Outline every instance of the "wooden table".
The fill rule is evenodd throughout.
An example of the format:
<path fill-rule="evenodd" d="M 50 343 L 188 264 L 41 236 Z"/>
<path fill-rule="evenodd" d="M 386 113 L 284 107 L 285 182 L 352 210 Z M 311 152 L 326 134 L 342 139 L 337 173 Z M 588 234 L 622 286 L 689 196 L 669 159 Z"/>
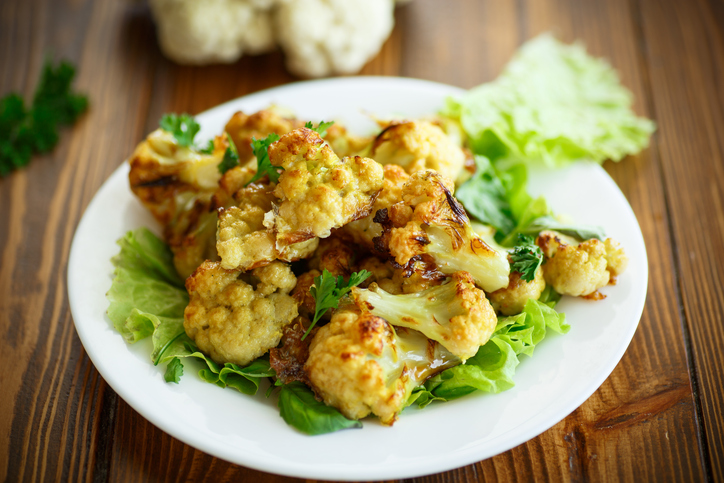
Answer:
<path fill-rule="evenodd" d="M 724 4 L 715 0 L 517 0 L 416 0 L 396 12 L 396 28 L 379 55 L 364 68 L 361 74 L 417 77 L 468 88 L 493 79 L 520 44 L 538 33 L 551 30 L 564 40 L 582 39 L 594 55 L 608 57 L 636 98 L 635 111 L 656 120 L 659 126 L 649 149 L 618 164 L 603 164 L 632 205 L 646 240 L 650 270 L 648 297 L 638 331 L 618 367 L 596 393 L 570 416 L 533 440 L 485 461 L 414 481 L 552 480 L 724 481 L 724 326 L 724 288 Z M 175 66 L 160 54 L 146 4 L 129 0 L 6 0 L 0 3 L 0 95 L 14 90 L 31 97 L 45 55 L 69 59 L 78 66 L 77 87 L 90 96 L 91 109 L 48 156 L 37 157 L 28 167 L 0 180 L 0 481 L 50 480 L 139 481 L 143 480 L 274 481 L 291 480 L 230 464 L 196 450 L 163 433 L 129 407 L 104 382 L 84 352 L 73 325 L 67 297 L 66 269 L 73 232 L 95 191 L 166 111 L 198 112 L 245 94 L 297 80 L 285 71 L 281 53 L 245 58 L 233 65 L 198 68 Z"/>

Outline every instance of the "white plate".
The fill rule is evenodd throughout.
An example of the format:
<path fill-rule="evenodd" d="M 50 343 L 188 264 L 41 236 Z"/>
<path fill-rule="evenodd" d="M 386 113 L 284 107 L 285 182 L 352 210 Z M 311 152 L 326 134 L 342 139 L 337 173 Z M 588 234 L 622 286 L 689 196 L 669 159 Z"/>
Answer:
<path fill-rule="evenodd" d="M 202 382 L 188 362 L 185 375 L 178 385 L 163 382 L 163 369 L 150 364 L 149 344 L 126 345 L 105 314 L 113 269 L 109 259 L 118 251 L 115 241 L 129 230 L 144 226 L 159 230 L 151 217 L 133 196 L 127 185 L 127 167 L 124 163 L 101 187 L 81 220 L 72 245 L 68 271 L 70 305 L 79 337 L 100 374 L 127 403 L 159 428 L 190 445 L 222 459 L 267 472 L 306 478 L 356 480 L 405 478 L 449 470 L 496 455 L 537 436 L 570 414 L 604 382 L 624 353 L 636 329 L 645 302 L 648 268 L 643 238 L 633 212 L 616 184 L 598 165 L 580 164 L 561 171 L 531 173 L 530 192 L 544 194 L 556 212 L 569 214 L 576 220 L 604 226 L 608 235 L 623 243 L 631 263 L 616 285 L 601 290 L 609 297 L 599 303 L 566 298 L 559 305 L 573 328 L 565 337 L 551 334 L 537 347 L 533 359 L 523 356 L 515 377 L 516 387 L 501 394 L 475 394 L 444 404 L 434 404 L 423 410 L 408 408 L 393 428 L 383 427 L 372 419 L 364 421 L 364 428 L 313 437 L 305 436 L 288 427 L 279 416 L 275 398 L 265 399 L 263 389 L 255 398 Z M 198 138 L 204 140 L 221 131 L 228 118 L 238 109 L 250 112 L 275 104 L 290 107 L 301 118 L 317 121 L 334 119 L 361 133 L 375 127 L 365 113 L 383 116 L 402 114 L 413 117 L 436 112 L 447 96 L 461 93 L 459 88 L 423 81 L 398 78 L 355 77 L 293 84 L 261 92 L 225 104 L 197 116 L 202 128 Z"/>

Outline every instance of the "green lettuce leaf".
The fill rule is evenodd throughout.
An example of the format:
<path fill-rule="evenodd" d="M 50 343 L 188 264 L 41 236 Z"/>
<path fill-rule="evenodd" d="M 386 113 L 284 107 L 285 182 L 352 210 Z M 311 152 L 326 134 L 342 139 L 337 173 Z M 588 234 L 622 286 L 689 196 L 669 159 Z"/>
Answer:
<path fill-rule="evenodd" d="M 117 242 L 121 248 L 120 253 L 111 259 L 115 269 L 113 283 L 106 296 L 110 303 L 107 313 L 116 328 L 130 344 L 152 334 L 155 328 L 173 319 L 183 321 L 183 313 L 189 299 L 182 281 L 175 272 L 172 260 L 172 254 L 166 245 L 148 230 L 143 228 L 129 232 Z"/>
<path fill-rule="evenodd" d="M 362 424 L 358 421 L 348 419 L 336 409 L 317 400 L 309 387 L 302 383 L 295 381 L 282 386 L 280 391 L 278 404 L 281 416 L 286 423 L 304 433 L 310 435 L 323 434 L 349 428 L 361 428 Z"/>
<path fill-rule="evenodd" d="M 529 299 L 522 313 L 514 316 L 500 318 L 491 339 L 479 349 L 475 356 L 467 360 L 465 364 L 453 367 L 431 378 L 420 388 L 415 388 L 407 404 L 415 403 L 422 408 L 435 400 L 446 401 L 464 396 L 477 390 L 494 393 L 502 392 L 514 386 L 513 377 L 521 355 L 532 356 L 535 348 L 545 337 L 548 329 L 564 334 L 571 328 L 565 321 L 565 314 L 560 314 L 547 304 L 540 301 Z"/>
<path fill-rule="evenodd" d="M 508 198 L 508 193 L 490 161 L 484 156 L 475 156 L 475 160 L 477 169 L 473 177 L 458 188 L 455 194 L 456 198 L 463 203 L 467 212 L 483 223 L 490 225 L 500 232 L 507 233 L 513 230 L 516 224 Z"/>
<path fill-rule="evenodd" d="M 219 365 L 202 353 L 184 331 L 184 310 L 189 300 L 186 290 L 173 265 L 173 255 L 166 245 L 147 229 L 141 228 L 129 232 L 117 242 L 121 248 L 120 253 L 111 259 L 116 268 L 113 283 L 107 295 L 110 304 L 107 312 L 114 326 L 129 344 L 151 336 L 153 348 L 150 356 L 154 365 L 168 363 L 164 377 L 167 382 L 178 382 L 184 371 L 181 359 L 192 357 L 203 362 L 199 374 L 203 380 L 222 387 L 232 387 L 246 394 L 255 394 L 258 390 L 261 379 L 276 376 L 267 359 L 259 358 L 244 368 L 230 363 Z"/>
<path fill-rule="evenodd" d="M 549 166 L 560 166 L 582 159 L 589 159 L 600 163 L 607 159 L 617 161 L 646 147 L 656 125 L 650 120 L 636 116 L 631 110 L 632 95 L 620 82 L 616 72 L 606 61 L 589 56 L 581 44 L 565 45 L 546 33 L 526 43 L 509 63 L 499 77 L 493 82 L 474 88 L 457 100 L 449 100 L 445 114 L 458 118 L 469 136 L 473 151 L 494 160 L 500 157 L 513 156 L 528 162 L 542 162 Z"/>

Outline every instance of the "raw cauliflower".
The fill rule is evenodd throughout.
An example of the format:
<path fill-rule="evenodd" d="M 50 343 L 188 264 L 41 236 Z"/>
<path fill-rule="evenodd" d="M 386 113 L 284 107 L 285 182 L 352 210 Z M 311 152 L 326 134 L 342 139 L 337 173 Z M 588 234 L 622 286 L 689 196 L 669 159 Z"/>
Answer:
<path fill-rule="evenodd" d="M 359 419 L 372 413 L 378 416 L 383 424 L 392 425 L 405 405 L 412 390 L 432 375 L 461 362 L 439 345 L 430 341 L 418 332 L 401 328 L 394 332 L 386 321 L 369 313 L 358 314 L 350 311 L 342 311 L 334 314 L 330 323 L 320 328 L 310 344 L 309 355 L 304 368 L 312 387 L 325 403 L 338 409 L 348 418 Z"/>
<path fill-rule="evenodd" d="M 287 263 L 275 262 L 248 272 L 236 270 L 224 270 L 218 262 L 205 261 L 186 281 L 186 287 L 189 293 L 190 301 L 184 312 L 184 327 L 187 334 L 201 350 L 218 363 L 232 362 L 243 367 L 264 354 L 270 349 L 277 346 L 282 336 L 282 330 L 298 315 L 296 302 L 289 294 L 296 284 L 296 278 Z"/>
<path fill-rule="evenodd" d="M 179 63 L 186 64 L 205 64 L 217 62 L 233 63 L 244 54 L 259 54 L 273 50 L 276 46 L 273 22 L 274 9 L 280 0 L 206 0 L 202 2 L 194 0 L 150 0 L 151 12 L 157 24 L 159 42 L 162 50 L 166 56 Z"/>
<path fill-rule="evenodd" d="M 545 281 L 553 287 L 558 293 L 576 296 L 587 296 L 592 294 L 609 283 L 612 274 L 617 275 L 625 269 L 627 262 L 627 258 L 615 240 L 607 239 L 605 243 L 596 239 L 592 239 L 579 243 L 553 231 L 545 231 L 540 233 L 536 241 L 541 248 L 546 258 L 544 269 Z"/>
<path fill-rule="evenodd" d="M 290 72 L 305 77 L 318 77 L 331 75 L 355 73 L 378 52 L 392 30 L 394 19 L 393 14 L 394 4 L 393 0 L 293 0 L 283 2 L 276 13 L 275 20 L 279 43 L 286 55 L 286 65 Z"/>
<path fill-rule="evenodd" d="M 331 235 L 331 230 L 368 215 L 383 184 L 383 167 L 370 159 L 355 156 L 340 159 L 317 133 L 311 129 L 301 128 L 286 134 L 268 148 L 269 159 L 272 165 L 284 168 L 273 193 L 281 202 L 266 214 L 264 225 L 277 234 L 277 245 L 283 246 L 304 241 L 316 237 L 325 238 Z"/>
<path fill-rule="evenodd" d="M 403 167 L 409 175 L 421 170 L 431 169 L 436 171 L 446 178 L 456 180 L 464 174 L 464 169 L 467 156 L 461 148 L 438 126 L 427 121 L 394 122 L 385 128 L 375 139 L 370 156 L 382 165 L 395 164 Z"/>

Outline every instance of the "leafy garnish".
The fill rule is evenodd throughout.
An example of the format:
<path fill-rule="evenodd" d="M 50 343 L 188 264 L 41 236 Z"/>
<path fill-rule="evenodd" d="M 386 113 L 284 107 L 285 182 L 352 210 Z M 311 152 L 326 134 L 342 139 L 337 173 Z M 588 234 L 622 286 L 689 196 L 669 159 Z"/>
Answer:
<path fill-rule="evenodd" d="M 305 123 L 305 127 L 310 129 L 318 133 L 322 137 L 326 136 L 327 132 L 327 129 L 333 125 L 334 121 L 327 122 L 321 121 L 317 127 L 313 127 L 312 121 L 308 121 L 310 122 Z"/>
<path fill-rule="evenodd" d="M 532 237 L 520 234 L 518 236 L 518 243 L 514 248 L 510 255 L 511 261 L 511 271 L 520 273 L 520 277 L 523 281 L 530 282 L 534 280 L 537 269 L 543 263 L 543 254 L 541 249 L 534 242 Z"/>
<path fill-rule="evenodd" d="M 565 315 L 558 313 L 548 305 L 529 298 L 522 313 L 511 317 L 501 317 L 490 340 L 479 349 L 478 353 L 463 364 L 448 369 L 426 381 L 423 388 L 414 390 L 408 402 L 416 402 L 421 408 L 435 400 L 446 401 L 458 398 L 478 390 L 495 393 L 504 391 L 514 386 L 513 378 L 521 353 L 531 357 L 535 348 L 546 336 L 548 329 L 560 334 L 566 334 L 571 328 L 565 321 Z"/>
<path fill-rule="evenodd" d="M 311 324 L 301 339 L 304 340 L 318 321 L 328 309 L 338 307 L 340 299 L 349 293 L 352 287 L 359 285 L 371 275 L 370 271 L 362 270 L 351 274 L 347 283 L 342 276 L 336 277 L 325 269 L 322 274 L 314 279 L 314 285 L 310 288 L 310 292 L 315 300 L 315 313 Z"/>
<path fill-rule="evenodd" d="M 652 121 L 636 116 L 631 109 L 632 95 L 620 82 L 616 72 L 606 61 L 589 56 L 581 44 L 565 45 L 546 33 L 526 43 L 508 64 L 496 81 L 473 88 L 458 100 L 449 100 L 447 114 L 460 120 L 475 153 L 487 155 L 490 159 L 512 155 L 528 163 L 543 163 L 549 166 L 561 166 L 583 159 L 589 159 L 600 163 L 607 159 L 617 161 L 646 147 L 656 126 Z"/>
<path fill-rule="evenodd" d="M 55 69 L 49 60 L 44 63 L 41 78 L 34 95 L 32 106 L 26 111 L 23 99 L 18 93 L 11 93 L 0 99 L 0 176 L 4 176 L 16 169 L 27 165 L 34 153 L 43 153 L 52 150 L 58 141 L 58 127 L 62 125 L 71 125 L 87 109 L 88 101 L 86 96 L 77 94 L 71 91 L 71 84 L 75 74 L 75 69 L 70 63 L 63 61 Z"/>
<path fill-rule="evenodd" d="M 507 192 L 490 161 L 485 156 L 474 156 L 477 168 L 474 176 L 460 187 L 455 193 L 455 197 L 462 202 L 468 212 L 481 222 L 491 225 L 497 230 L 505 234 L 513 230 L 516 224 L 507 196 Z"/>
<path fill-rule="evenodd" d="M 592 225 L 583 225 L 559 222 L 556 218 L 546 215 L 535 219 L 520 232 L 527 234 L 536 235 L 544 230 L 554 230 L 564 235 L 570 236 L 578 240 L 583 241 L 594 238 L 600 240 L 604 240 L 605 234 L 601 227 Z"/>
<path fill-rule="evenodd" d="M 212 139 L 213 140 L 209 140 L 206 147 L 199 147 L 197 148 L 200 153 L 205 154 L 212 154 L 215 148 L 214 140 Z"/>
<path fill-rule="evenodd" d="M 164 114 L 159 123 L 160 127 L 164 130 L 172 134 L 177 141 L 179 145 L 186 147 L 192 147 L 194 138 L 200 129 L 200 126 L 193 117 L 186 113 L 178 115 L 174 113 Z"/>
<path fill-rule="evenodd" d="M 278 404 L 281 416 L 287 424 L 308 435 L 318 435 L 349 428 L 362 428 L 360 421 L 347 419 L 335 408 L 327 405 L 317 400 L 310 388 L 300 382 L 296 381 L 282 386 L 279 396 Z"/>
<path fill-rule="evenodd" d="M 183 325 L 184 310 L 188 303 L 188 295 L 174 269 L 172 253 L 165 244 L 147 229 L 141 228 L 128 233 L 118 241 L 122 251 L 111 260 L 116 267 L 114 280 L 107 296 L 110 303 L 107 313 L 114 326 L 129 344 L 151 336 L 152 342 L 151 362 L 155 365 L 168 363 L 164 376 L 167 382 L 178 382 L 183 373 L 183 365 L 179 359 L 189 357 L 200 359 L 205 365 L 199 373 L 201 379 L 222 387 L 230 386 L 246 394 L 256 394 L 261 379 L 276 376 L 268 361 L 261 357 L 244 368 L 230 363 L 219 365 L 200 352 L 185 332 Z"/>
<path fill-rule="evenodd" d="M 278 181 L 280 175 L 278 171 L 284 169 L 281 167 L 273 166 L 270 161 L 268 153 L 268 147 L 274 142 L 278 141 L 280 138 L 277 134 L 271 133 L 265 138 L 257 140 L 256 138 L 252 137 L 252 142 L 251 146 L 254 154 L 257 160 L 257 170 L 254 176 L 247 185 L 256 181 L 266 175 L 268 175 L 270 182 L 275 183 Z"/>
<path fill-rule="evenodd" d="M 230 136 L 227 136 L 229 143 L 229 147 L 227 147 L 222 160 L 218 165 L 218 169 L 221 174 L 225 173 L 229 170 L 239 165 L 239 158 L 237 149 L 233 141 Z M 212 151 L 213 149 L 213 142 L 212 144 Z"/>
<path fill-rule="evenodd" d="M 164 380 L 167 382 L 179 383 L 180 378 L 183 374 L 183 366 L 180 361 L 179 357 L 174 357 L 168 364 L 164 376 Z"/>

